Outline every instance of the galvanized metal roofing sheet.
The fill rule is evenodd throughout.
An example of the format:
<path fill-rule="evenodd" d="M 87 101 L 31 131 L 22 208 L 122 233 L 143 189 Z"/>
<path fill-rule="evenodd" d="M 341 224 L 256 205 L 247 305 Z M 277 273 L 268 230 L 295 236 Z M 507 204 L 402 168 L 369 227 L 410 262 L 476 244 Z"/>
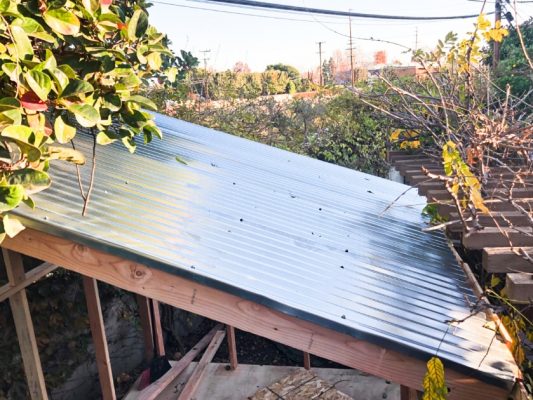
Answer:
<path fill-rule="evenodd" d="M 52 167 L 53 187 L 36 196 L 37 210 L 20 209 L 16 211 L 28 226 L 98 248 L 229 292 L 355 337 L 426 359 L 436 354 L 453 367 L 499 384 L 508 384 L 513 381 L 513 362 L 505 346 L 493 338 L 494 332 L 483 327 L 485 320 L 478 315 L 454 327 L 446 321 L 470 315 L 469 303 L 476 301 L 462 270 L 457 264 L 441 233 L 424 233 L 421 210 L 426 201 L 410 190 L 387 211 L 383 211 L 409 187 L 404 185 L 295 154 L 157 114 L 155 119 L 166 137 L 147 146 L 140 145 L 133 156 L 119 144 L 98 148 L 95 186 L 87 217 L 81 217 L 82 202 L 72 165 L 57 163 Z M 92 141 L 80 134 L 76 146 L 90 156 Z M 87 183 L 90 166 L 81 168 Z M 187 164 L 176 162 L 176 155 Z"/>

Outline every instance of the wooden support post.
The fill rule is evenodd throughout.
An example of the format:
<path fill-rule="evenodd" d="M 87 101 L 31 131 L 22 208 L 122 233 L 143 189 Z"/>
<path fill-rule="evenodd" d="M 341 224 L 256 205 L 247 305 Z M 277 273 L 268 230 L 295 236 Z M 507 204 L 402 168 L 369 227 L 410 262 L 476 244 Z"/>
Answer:
<path fill-rule="evenodd" d="M 48 399 L 46 388 L 32 321 L 28 302 L 25 289 L 22 289 L 11 295 L 9 299 L 21 353 L 30 396 L 32 400 L 44 400 Z M 6 270 L 10 285 L 15 286 L 19 284 L 25 280 L 25 274 L 22 260 L 22 256 L 18 253 L 4 249 L 2 249 Z"/>
<path fill-rule="evenodd" d="M 154 355 L 154 340 L 152 323 L 150 305 L 150 299 L 144 296 L 137 294 L 136 297 L 138 305 L 140 321 L 143 333 L 143 337 L 145 346 L 145 361 L 150 362 Z"/>
<path fill-rule="evenodd" d="M 161 357 L 165 355 L 165 349 L 163 336 L 161 323 L 159 303 L 158 301 L 151 299 L 152 307 L 152 322 L 154 334 L 155 348 L 156 354 Z"/>
<path fill-rule="evenodd" d="M 192 399 L 201 381 L 207 370 L 207 367 L 215 355 L 225 336 L 225 331 L 220 330 L 214 336 L 204 354 L 201 358 L 191 376 L 183 388 L 177 400 L 188 400 Z"/>
<path fill-rule="evenodd" d="M 401 385 L 400 388 L 400 400 L 418 400 L 418 392 L 414 389 Z"/>
<path fill-rule="evenodd" d="M 238 365 L 238 361 L 236 344 L 235 333 L 235 328 L 232 326 L 228 325 L 227 324 L 226 329 L 228 348 L 229 359 L 231 370 L 235 370 L 236 369 Z"/>
<path fill-rule="evenodd" d="M 89 319 L 92 336 L 95 349 L 97 365 L 103 400 L 115 400 L 116 398 L 109 353 L 107 344 L 104 324 L 98 290 L 97 282 L 94 278 L 83 276 L 83 282 Z"/>
<path fill-rule="evenodd" d="M 311 368 L 311 363 L 310 354 L 307 352 L 303 352 L 303 363 L 304 367 L 306 370 L 310 370 Z"/>

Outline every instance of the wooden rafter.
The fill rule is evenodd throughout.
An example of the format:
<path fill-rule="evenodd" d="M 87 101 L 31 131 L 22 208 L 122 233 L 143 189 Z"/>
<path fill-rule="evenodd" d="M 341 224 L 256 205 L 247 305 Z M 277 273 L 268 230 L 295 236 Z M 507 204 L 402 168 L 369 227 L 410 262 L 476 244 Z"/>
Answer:
<path fill-rule="evenodd" d="M 227 337 L 228 351 L 230 366 L 231 370 L 235 370 L 237 368 L 238 364 L 237 350 L 236 345 L 235 332 L 235 328 L 231 326 L 228 325 L 226 328 Z"/>
<path fill-rule="evenodd" d="M 145 347 L 145 361 L 150 362 L 154 355 L 154 340 L 152 322 L 150 306 L 150 299 L 144 296 L 136 294 L 137 301 L 140 321 L 143 334 L 143 338 Z"/>
<path fill-rule="evenodd" d="M 27 287 L 40 279 L 56 269 L 57 265 L 52 264 L 48 263 L 43 263 L 26 273 L 21 281 L 17 283 L 9 283 L 1 287 L 0 288 L 0 302 L 5 300 L 14 294 Z"/>
<path fill-rule="evenodd" d="M 384 348 L 291 316 L 228 293 L 155 269 L 60 238 L 30 229 L 26 229 L 14 238 L 5 240 L 3 246 L 65 267 L 78 273 L 85 274 L 118 287 L 149 297 L 174 306 L 267 338 L 312 354 L 415 389 L 420 390 L 426 369 L 424 361 L 396 351 Z M 447 384 L 450 389 L 449 400 L 465 399 L 478 400 L 490 398 L 494 400 L 506 399 L 510 390 L 489 384 L 450 368 L 446 372 Z M 517 368 L 514 373 L 520 375 Z"/>

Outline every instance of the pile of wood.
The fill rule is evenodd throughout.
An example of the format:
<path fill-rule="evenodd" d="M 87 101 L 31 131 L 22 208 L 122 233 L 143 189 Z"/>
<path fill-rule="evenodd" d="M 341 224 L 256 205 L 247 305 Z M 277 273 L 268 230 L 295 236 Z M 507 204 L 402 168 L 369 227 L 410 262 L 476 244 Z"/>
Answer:
<path fill-rule="evenodd" d="M 521 173 L 523 183 L 516 184 L 515 174 L 504 168 L 493 168 L 490 173 L 484 186 L 484 201 L 491 213 L 479 215 L 479 223 L 483 228 L 465 230 L 463 224 L 459 222 L 447 226 L 448 233 L 453 237 L 458 237 L 467 250 L 482 250 L 482 267 L 488 273 L 499 273 L 506 274 L 506 284 L 505 291 L 509 298 L 518 303 L 529 303 L 533 296 L 533 260 L 528 256 L 533 254 L 533 175 Z M 410 154 L 392 151 L 388 154 L 391 166 L 397 170 L 403 178 L 405 183 L 417 188 L 419 194 L 426 197 L 429 203 L 435 204 L 438 214 L 450 221 L 459 220 L 459 215 L 444 182 L 437 179 L 428 177 L 427 173 L 445 175 L 442 164 L 421 154 Z M 523 209 L 517 209 L 517 205 Z"/>

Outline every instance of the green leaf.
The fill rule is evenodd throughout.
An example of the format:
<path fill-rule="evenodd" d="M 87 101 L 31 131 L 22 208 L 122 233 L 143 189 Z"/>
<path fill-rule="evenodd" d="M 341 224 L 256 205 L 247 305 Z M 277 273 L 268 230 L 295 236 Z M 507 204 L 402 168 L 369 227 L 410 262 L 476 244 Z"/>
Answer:
<path fill-rule="evenodd" d="M 52 87 L 52 82 L 49 76 L 41 71 L 31 70 L 24 74 L 26 81 L 35 94 L 43 101 L 47 101 L 49 93 Z"/>
<path fill-rule="evenodd" d="M 11 97 L 7 97 L 0 99 L 0 112 L 1 112 L 8 110 L 19 109 L 21 106 L 20 102 L 18 99 Z"/>
<path fill-rule="evenodd" d="M 172 67 L 168 69 L 166 73 L 167 73 L 167 78 L 171 84 L 175 82 L 178 71 L 176 67 Z"/>
<path fill-rule="evenodd" d="M 139 9 L 134 12 L 134 13 L 128 24 L 128 28 L 127 30 L 128 34 L 128 38 L 132 41 L 143 36 L 146 31 L 148 27 L 148 18 L 146 14 L 143 10 Z"/>
<path fill-rule="evenodd" d="M 22 27 L 18 26 L 11 26 L 11 31 L 13 38 L 15 47 L 17 54 L 15 54 L 19 59 L 24 59 L 26 55 L 33 55 L 33 47 L 31 42 L 28 36 Z"/>
<path fill-rule="evenodd" d="M 81 94 L 89 93 L 94 91 L 94 87 L 90 83 L 83 80 L 71 80 L 62 92 L 60 97 L 65 97 L 78 96 Z"/>
<path fill-rule="evenodd" d="M 61 69 L 57 68 L 53 68 L 49 70 L 49 71 L 52 76 L 52 77 L 56 84 L 56 86 L 59 92 L 60 92 L 65 89 L 69 82 L 69 78 L 68 77 Z"/>
<path fill-rule="evenodd" d="M 107 145 L 112 143 L 116 141 L 118 138 L 116 135 L 111 132 L 101 131 L 103 132 L 99 132 L 96 138 L 97 142 L 97 144 L 102 145 Z"/>
<path fill-rule="evenodd" d="M 113 93 L 109 93 L 105 95 L 104 94 L 102 106 L 106 108 L 113 112 L 120 110 L 122 104 L 121 100 L 119 96 Z"/>
<path fill-rule="evenodd" d="M 27 196 L 24 198 L 23 198 L 22 202 L 26 205 L 32 209 L 36 208 L 35 207 L 35 203 L 31 197 Z"/>
<path fill-rule="evenodd" d="M 84 127 L 92 127 L 96 125 L 100 120 L 100 116 L 98 112 L 94 107 L 87 104 L 73 104 L 67 109 L 74 114 L 78 123 Z"/>
<path fill-rule="evenodd" d="M 80 152 L 74 149 L 56 146 L 48 146 L 47 154 L 51 160 L 61 160 L 69 162 L 76 164 L 81 165 L 85 164 L 85 159 L 84 155 Z"/>
<path fill-rule="evenodd" d="M 24 188 L 20 185 L 6 185 L 4 186 L 0 186 L 0 212 L 4 212 L 9 211 L 13 209 L 18 206 L 23 199 L 24 195 Z"/>
<path fill-rule="evenodd" d="M 162 63 L 161 56 L 159 52 L 153 52 L 151 53 L 146 56 L 148 63 L 149 67 L 153 70 L 159 70 L 161 67 Z"/>
<path fill-rule="evenodd" d="M 175 156 L 176 161 L 182 164 L 187 165 L 188 165 L 183 159 L 178 156 Z"/>
<path fill-rule="evenodd" d="M 39 192 L 47 188 L 51 185 L 51 180 L 48 174 L 42 171 L 28 168 L 12 171 L 7 177 L 7 182 L 11 185 L 21 185 L 25 190 L 25 194 L 31 194 Z"/>
<path fill-rule="evenodd" d="M 2 64 L 2 70 L 12 81 L 17 82 L 18 71 L 17 64 L 13 63 L 6 63 Z"/>
<path fill-rule="evenodd" d="M 54 133 L 57 141 L 62 144 L 67 143 L 76 135 L 76 128 L 65 123 L 60 115 L 58 116 L 54 123 Z"/>
<path fill-rule="evenodd" d="M 41 151 L 29 141 L 33 135 L 33 131 L 29 127 L 22 125 L 10 125 L 2 130 L 0 139 L 9 142 L 15 143 L 20 149 L 23 154 L 25 154 L 30 162 L 38 161 L 41 155 Z"/>
<path fill-rule="evenodd" d="M 55 9 L 51 10 L 48 10 L 43 13 L 44 20 L 51 29 L 58 33 L 65 35 L 75 35 L 79 33 L 80 26 L 80 22 L 77 16 L 70 12 L 64 9 Z"/>
<path fill-rule="evenodd" d="M 134 102 L 140 105 L 144 108 L 154 111 L 157 111 L 157 107 L 155 103 L 149 99 L 143 96 L 138 95 L 134 95 L 129 97 L 129 98 L 124 101 L 129 102 Z"/>

